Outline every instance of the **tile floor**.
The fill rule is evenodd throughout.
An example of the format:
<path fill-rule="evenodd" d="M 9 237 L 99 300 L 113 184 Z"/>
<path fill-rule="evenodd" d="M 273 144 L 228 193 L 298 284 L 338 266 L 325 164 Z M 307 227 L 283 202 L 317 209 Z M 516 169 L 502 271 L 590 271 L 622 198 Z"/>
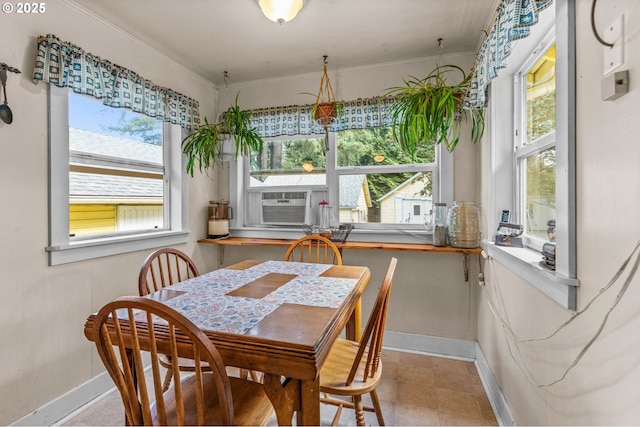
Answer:
<path fill-rule="evenodd" d="M 387 350 L 382 350 L 383 378 L 378 390 L 386 425 L 410 425 L 414 426 L 443 425 L 453 426 L 470 425 L 498 425 L 476 369 L 472 362 Z M 125 425 L 122 405 L 118 392 L 111 392 L 92 402 L 57 424 L 67 426 L 112 426 Z M 330 425 L 335 413 L 335 406 L 321 405 L 321 425 Z M 355 416 L 352 410 L 344 409 L 340 419 L 340 425 L 355 425 Z M 378 425 L 375 413 L 365 412 L 366 425 Z M 364 404 L 371 405 L 367 396 Z M 269 425 L 276 425 L 274 417 Z"/>

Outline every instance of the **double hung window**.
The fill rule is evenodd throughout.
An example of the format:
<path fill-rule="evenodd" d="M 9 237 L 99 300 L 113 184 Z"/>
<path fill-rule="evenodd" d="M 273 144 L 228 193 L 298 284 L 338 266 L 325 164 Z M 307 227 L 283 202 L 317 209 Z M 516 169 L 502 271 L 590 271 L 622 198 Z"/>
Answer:
<path fill-rule="evenodd" d="M 443 191 L 440 184 L 443 171 L 440 161 L 440 147 L 432 144 L 423 146 L 414 159 L 410 159 L 393 140 L 392 130 L 388 127 L 377 127 L 329 132 L 328 136 L 318 135 L 266 138 L 263 151 L 243 161 L 244 172 L 239 172 L 238 187 L 238 210 L 245 213 L 239 220 L 238 226 L 246 231 L 254 228 L 253 235 L 261 234 L 255 229 L 265 225 L 259 214 L 263 200 L 261 193 L 282 191 L 283 196 L 295 195 L 302 191 L 308 194 L 311 213 L 305 220 L 311 224 L 318 223 L 314 213 L 319 202 L 326 201 L 333 207 L 337 222 L 355 224 L 357 232 L 393 233 L 403 229 L 405 236 L 424 231 L 423 225 L 426 217 L 431 212 L 433 203 L 445 197 L 452 198 L 448 190 Z M 299 229 L 302 223 L 290 225 Z"/>
<path fill-rule="evenodd" d="M 103 106 L 98 100 L 69 92 L 69 237 L 76 240 L 143 231 L 153 229 L 164 229 L 164 182 L 163 127 L 161 121 L 136 113 Z"/>
<path fill-rule="evenodd" d="M 575 142 L 575 2 L 569 1 L 552 4 L 539 15 L 539 22 L 532 28 L 530 36 L 516 41 L 506 66 L 492 82 L 489 91 L 488 113 L 491 120 L 490 131 L 491 147 L 492 193 L 487 196 L 495 214 L 486 219 L 490 230 L 498 224 L 501 210 L 509 208 L 514 212 L 510 221 L 523 226 L 523 249 L 487 244 L 488 254 L 548 296 L 566 308 L 575 309 L 578 283 L 576 269 Z"/>
<path fill-rule="evenodd" d="M 51 137 L 50 142 L 50 242 L 48 249 L 52 265 L 186 241 L 187 229 L 183 212 L 187 202 L 183 188 L 185 184 L 180 148 L 181 130 L 179 125 L 174 125 L 125 109 L 118 109 L 104 106 L 101 100 L 74 93 L 66 88 L 62 89 L 51 85 L 50 90 Z"/>
<path fill-rule="evenodd" d="M 553 39 L 545 41 L 539 52 L 531 56 L 530 60 L 515 76 L 515 150 L 517 209 L 519 221 L 524 227 L 524 232 L 529 246 L 538 250 L 542 247 L 543 242 L 553 239 L 556 215 L 556 46 Z"/>

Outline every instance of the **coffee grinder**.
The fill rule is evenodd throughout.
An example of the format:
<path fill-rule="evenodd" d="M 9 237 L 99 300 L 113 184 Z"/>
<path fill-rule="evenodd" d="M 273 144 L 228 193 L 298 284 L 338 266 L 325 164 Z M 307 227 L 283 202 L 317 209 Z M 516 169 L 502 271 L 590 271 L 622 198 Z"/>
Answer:
<path fill-rule="evenodd" d="M 213 239 L 223 239 L 229 237 L 229 220 L 232 219 L 232 209 L 229 205 L 229 202 L 224 200 L 215 200 L 210 202 L 208 220 L 208 238 Z"/>

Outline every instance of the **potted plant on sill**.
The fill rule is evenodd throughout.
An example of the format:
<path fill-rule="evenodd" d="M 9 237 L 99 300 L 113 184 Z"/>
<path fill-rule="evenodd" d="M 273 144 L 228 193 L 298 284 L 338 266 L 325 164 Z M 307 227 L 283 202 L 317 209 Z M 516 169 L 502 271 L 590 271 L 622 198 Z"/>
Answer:
<path fill-rule="evenodd" d="M 471 74 L 467 75 L 462 68 L 454 65 L 437 66 L 427 77 L 420 79 L 412 77 L 408 80 L 403 79 L 405 85 L 391 88 L 387 94 L 396 98 L 390 109 L 390 113 L 394 124 L 393 129 L 394 138 L 399 144 L 403 150 L 414 158 L 418 145 L 426 143 L 444 143 L 447 149 L 452 153 L 458 143 L 463 118 L 472 120 L 471 139 L 474 143 L 480 140 L 484 132 L 484 117 L 483 110 L 463 108 L 464 99 L 469 89 Z M 461 81 L 454 85 L 449 85 L 446 78 L 453 73 L 460 73 L 462 77 Z"/>
<path fill-rule="evenodd" d="M 238 104 L 238 94 L 233 105 L 220 115 L 218 122 L 210 124 L 205 116 L 203 125 L 182 140 L 182 152 L 188 156 L 186 170 L 192 177 L 196 164 L 200 172 L 211 167 L 216 163 L 222 160 L 224 142 L 228 137 L 233 137 L 235 145 L 235 159 L 240 155 L 247 155 L 252 151 L 258 152 L 262 150 L 263 140 L 250 125 L 251 112 L 242 111 Z"/>

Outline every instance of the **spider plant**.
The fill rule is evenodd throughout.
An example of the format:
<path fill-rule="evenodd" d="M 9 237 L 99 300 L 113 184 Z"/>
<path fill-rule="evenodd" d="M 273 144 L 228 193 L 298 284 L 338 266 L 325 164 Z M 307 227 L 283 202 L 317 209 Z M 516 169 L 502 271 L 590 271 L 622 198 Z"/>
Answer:
<path fill-rule="evenodd" d="M 188 173 L 192 176 L 196 165 L 199 171 L 203 172 L 222 160 L 223 144 L 228 137 L 233 136 L 235 144 L 235 157 L 248 155 L 252 150 L 257 152 L 262 150 L 263 141 L 256 131 L 250 125 L 251 112 L 242 111 L 238 104 L 238 94 L 233 105 L 220 115 L 218 122 L 210 123 L 205 116 L 204 124 L 182 140 L 182 150 L 188 157 L 186 168 Z"/>
<path fill-rule="evenodd" d="M 404 85 L 390 88 L 387 95 L 395 96 L 395 100 L 391 107 L 390 111 L 394 125 L 393 130 L 394 139 L 398 142 L 403 150 L 414 158 L 419 145 L 433 143 L 437 144 L 444 143 L 447 149 L 452 153 L 458 143 L 460 134 L 462 117 L 466 118 L 470 115 L 472 127 L 471 134 L 471 140 L 475 143 L 481 138 L 484 132 L 484 116 L 482 110 L 472 109 L 463 109 L 463 101 L 469 88 L 471 74 L 467 75 L 462 68 L 454 65 L 437 66 L 427 77 L 421 79 L 414 77 L 403 79 Z M 454 85 L 449 85 L 446 78 L 452 74 L 461 74 L 462 78 L 460 82 Z"/>

